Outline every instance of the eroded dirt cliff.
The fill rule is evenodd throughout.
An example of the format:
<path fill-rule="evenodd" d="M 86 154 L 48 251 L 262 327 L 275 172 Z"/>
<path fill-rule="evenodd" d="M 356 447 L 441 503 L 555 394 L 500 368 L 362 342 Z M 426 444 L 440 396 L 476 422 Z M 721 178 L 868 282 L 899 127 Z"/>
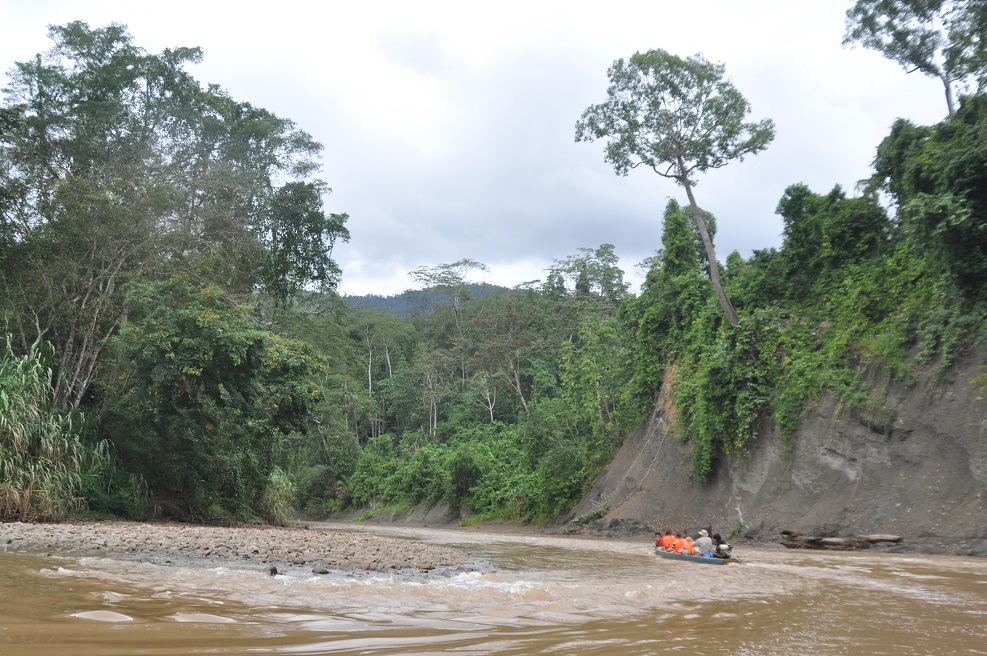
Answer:
<path fill-rule="evenodd" d="M 670 432 L 671 405 L 667 396 L 662 395 L 648 420 L 626 439 L 619 453 L 590 494 L 561 523 L 589 515 L 606 503 L 607 513 L 588 525 L 590 530 L 621 534 L 650 534 L 657 530 L 710 526 L 725 535 L 742 524 L 741 538 L 774 544 L 782 530 L 829 536 L 852 536 L 877 533 L 902 535 L 904 541 L 890 549 L 987 555 L 987 390 L 983 381 L 987 363 L 983 347 L 966 351 L 944 375 L 937 375 L 934 361 L 922 370 L 913 385 L 886 385 L 875 377 L 869 401 L 851 410 L 829 394 L 814 402 L 793 440 L 783 441 L 771 425 L 764 427 L 748 455 L 719 458 L 711 480 L 703 484 L 690 477 L 689 447 Z"/>

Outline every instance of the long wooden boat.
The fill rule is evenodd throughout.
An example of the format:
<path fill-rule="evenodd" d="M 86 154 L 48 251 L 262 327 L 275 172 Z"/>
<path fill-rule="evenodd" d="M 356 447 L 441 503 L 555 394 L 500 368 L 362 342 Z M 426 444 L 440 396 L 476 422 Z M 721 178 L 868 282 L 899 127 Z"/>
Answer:
<path fill-rule="evenodd" d="M 695 555 L 680 554 L 656 548 L 656 553 L 664 558 L 674 560 L 682 560 L 686 561 L 712 565 L 722 565 L 729 564 L 736 561 L 730 558 L 719 558 L 713 557 L 709 558 Z"/>

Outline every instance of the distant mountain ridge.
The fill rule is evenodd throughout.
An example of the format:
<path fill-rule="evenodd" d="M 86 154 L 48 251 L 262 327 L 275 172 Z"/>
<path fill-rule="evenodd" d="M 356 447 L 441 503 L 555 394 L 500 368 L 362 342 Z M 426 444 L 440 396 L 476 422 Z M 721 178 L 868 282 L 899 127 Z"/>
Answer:
<path fill-rule="evenodd" d="M 341 297 L 350 310 L 360 309 L 371 309 L 389 313 L 399 318 L 407 318 L 419 312 L 427 312 L 428 302 L 441 293 L 432 290 L 407 290 L 399 294 L 385 296 L 376 294 L 358 295 L 345 295 Z M 505 287 L 483 283 L 468 283 L 465 287 L 470 293 L 473 299 L 479 299 L 492 295 L 506 293 L 511 291 Z"/>
<path fill-rule="evenodd" d="M 389 313 L 401 318 L 406 318 L 425 307 L 421 291 L 409 290 L 400 294 L 384 296 L 375 294 L 359 295 L 346 295 L 341 297 L 349 310 L 362 309 L 371 309 Z"/>

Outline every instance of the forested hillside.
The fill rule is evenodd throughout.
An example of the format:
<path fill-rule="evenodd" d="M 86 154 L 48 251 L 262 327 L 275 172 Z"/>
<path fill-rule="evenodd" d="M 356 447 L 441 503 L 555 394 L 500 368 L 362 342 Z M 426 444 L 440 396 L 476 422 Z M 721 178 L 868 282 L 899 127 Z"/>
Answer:
<path fill-rule="evenodd" d="M 343 300 L 348 310 L 361 310 L 382 311 L 402 319 L 408 319 L 414 315 L 429 311 L 429 307 L 435 305 L 436 299 L 432 298 L 435 293 L 428 289 L 409 290 L 399 294 L 385 296 L 374 294 L 344 296 Z M 476 300 L 492 294 L 509 293 L 509 289 L 502 287 L 483 283 L 467 282 L 463 288 L 471 297 Z"/>
<path fill-rule="evenodd" d="M 715 259 L 716 218 L 697 205 L 687 162 L 681 168 L 687 197 L 667 202 L 644 286 L 632 295 L 611 244 L 587 247 L 551 264 L 543 281 L 491 292 L 473 281 L 484 264 L 467 259 L 417 270 L 416 304 L 348 303 L 333 292 L 342 273 L 331 258 L 336 241 L 348 239 L 347 214 L 326 211 L 327 183 L 317 177 L 319 145 L 289 120 L 234 99 L 216 86 L 203 87 L 184 70 L 202 54 L 187 47 L 149 55 L 119 25 L 96 29 L 75 23 L 51 29 L 54 50 L 18 65 L 0 114 L 0 332 L 8 336 L 0 358 L 0 518 L 53 518 L 85 508 L 95 512 L 217 521 L 261 517 L 281 524 L 305 513 L 446 503 L 481 519 L 543 522 L 573 508 L 664 389 L 675 407 L 674 434 L 689 445 L 695 479 L 709 478 L 722 455 L 747 452 L 767 421 L 790 440 L 807 408 L 825 390 L 853 405 L 873 402 L 860 388 L 864 373 L 877 369 L 906 385 L 914 366 L 936 359 L 944 371 L 963 348 L 987 335 L 987 95 L 961 95 L 950 117 L 930 127 L 899 120 L 876 148 L 873 176 L 854 190 L 809 188 L 794 178 L 776 205 L 785 233 L 781 247 Z M 868 412 L 890 427 L 894 410 L 873 406 Z M 770 124 L 760 123 L 761 148 L 770 140 Z"/>

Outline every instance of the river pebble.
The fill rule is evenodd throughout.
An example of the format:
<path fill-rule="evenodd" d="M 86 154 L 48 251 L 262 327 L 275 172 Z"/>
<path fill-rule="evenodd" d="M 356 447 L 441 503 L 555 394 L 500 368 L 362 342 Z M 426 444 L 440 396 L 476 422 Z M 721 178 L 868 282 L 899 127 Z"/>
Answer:
<path fill-rule="evenodd" d="M 41 524 L 13 522 L 0 524 L 0 551 L 16 550 L 36 552 L 44 551 L 77 555 L 97 555 L 125 557 L 158 564 L 188 564 L 192 560 L 211 566 L 222 564 L 251 567 L 273 573 L 293 567 L 305 567 L 314 572 L 344 571 L 429 573 L 439 568 L 447 571 L 465 567 L 469 553 L 454 548 L 374 535 L 333 531 L 259 526 L 223 527 L 167 523 L 102 522 Z"/>

